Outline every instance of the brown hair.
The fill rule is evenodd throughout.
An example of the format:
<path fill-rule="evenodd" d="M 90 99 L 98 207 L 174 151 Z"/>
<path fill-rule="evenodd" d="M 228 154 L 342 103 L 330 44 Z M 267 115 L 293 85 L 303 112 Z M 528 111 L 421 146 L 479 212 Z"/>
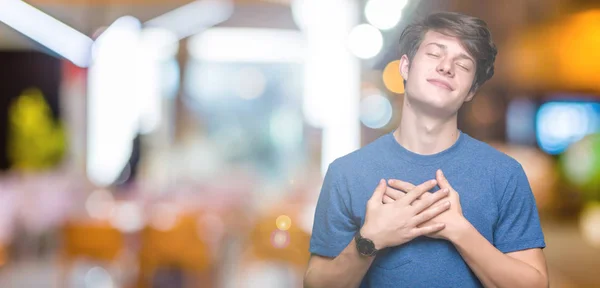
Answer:
<path fill-rule="evenodd" d="M 476 63 L 476 72 L 470 92 L 474 91 L 493 76 L 494 72 L 494 63 L 497 53 L 497 49 L 492 40 L 491 34 L 485 21 L 475 17 L 453 12 L 438 12 L 427 16 L 423 19 L 407 26 L 402 33 L 400 39 L 400 55 L 406 54 L 409 60 L 412 60 L 421 44 L 421 43 L 427 31 L 432 30 L 442 34 L 460 39 L 463 46 L 475 59 Z"/>

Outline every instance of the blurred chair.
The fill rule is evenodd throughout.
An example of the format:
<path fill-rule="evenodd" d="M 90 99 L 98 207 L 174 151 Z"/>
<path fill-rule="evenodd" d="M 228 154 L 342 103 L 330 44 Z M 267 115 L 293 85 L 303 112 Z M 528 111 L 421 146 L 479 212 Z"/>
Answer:
<path fill-rule="evenodd" d="M 107 222 L 67 222 L 62 230 L 63 248 L 62 246 L 60 275 L 61 287 L 68 287 L 67 282 L 67 278 L 75 260 L 84 259 L 105 263 L 109 265 L 115 263 L 125 248 L 125 239 L 122 233 Z"/>
<path fill-rule="evenodd" d="M 185 280 L 185 287 L 213 287 L 216 279 L 213 267 L 212 255 L 208 244 L 199 236 L 203 231 L 204 228 L 197 222 L 198 217 L 198 213 L 180 214 L 173 226 L 168 229 L 159 230 L 150 225 L 146 226 L 142 232 L 141 239 L 141 246 L 139 258 L 140 264 L 140 271 L 138 281 L 138 287 L 152 287 L 153 278 L 159 269 L 178 269 L 184 272 Z"/>

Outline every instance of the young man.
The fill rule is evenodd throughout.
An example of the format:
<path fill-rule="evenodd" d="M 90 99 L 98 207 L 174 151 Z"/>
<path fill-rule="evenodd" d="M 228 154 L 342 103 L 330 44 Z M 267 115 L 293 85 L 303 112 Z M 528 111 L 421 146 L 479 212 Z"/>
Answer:
<path fill-rule="evenodd" d="M 401 37 L 401 59 L 400 72 L 405 81 L 405 95 L 400 125 L 394 132 L 385 135 L 359 150 L 338 159 L 329 166 L 318 202 L 310 248 L 312 254 L 304 280 L 305 287 L 529 287 L 548 287 L 548 278 L 543 249 L 545 243 L 534 198 L 522 167 L 517 161 L 457 129 L 457 112 L 463 103 L 472 100 L 478 88 L 493 75 L 496 50 L 486 23 L 477 18 L 455 13 L 437 13 L 407 27 Z"/>

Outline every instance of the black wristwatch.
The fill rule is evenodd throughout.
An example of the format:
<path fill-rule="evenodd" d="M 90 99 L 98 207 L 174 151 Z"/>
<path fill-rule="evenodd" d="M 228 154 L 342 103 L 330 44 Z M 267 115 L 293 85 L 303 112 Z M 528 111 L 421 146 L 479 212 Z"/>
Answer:
<path fill-rule="evenodd" d="M 359 229 L 355 235 L 354 239 L 355 239 L 357 249 L 359 253 L 363 256 L 371 257 L 376 255 L 378 251 L 375 247 L 373 241 L 367 238 L 362 237 Z"/>

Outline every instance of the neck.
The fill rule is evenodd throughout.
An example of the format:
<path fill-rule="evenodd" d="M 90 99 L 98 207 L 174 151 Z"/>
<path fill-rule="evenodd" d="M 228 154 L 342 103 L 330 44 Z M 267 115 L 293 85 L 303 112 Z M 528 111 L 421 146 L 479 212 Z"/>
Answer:
<path fill-rule="evenodd" d="M 393 132 L 397 142 L 406 149 L 412 152 L 423 155 L 429 155 L 441 152 L 451 147 L 457 141 L 459 134 L 457 123 L 457 115 L 455 114 L 447 118 L 437 118 L 419 111 L 413 106 L 405 98 L 399 127 Z"/>

